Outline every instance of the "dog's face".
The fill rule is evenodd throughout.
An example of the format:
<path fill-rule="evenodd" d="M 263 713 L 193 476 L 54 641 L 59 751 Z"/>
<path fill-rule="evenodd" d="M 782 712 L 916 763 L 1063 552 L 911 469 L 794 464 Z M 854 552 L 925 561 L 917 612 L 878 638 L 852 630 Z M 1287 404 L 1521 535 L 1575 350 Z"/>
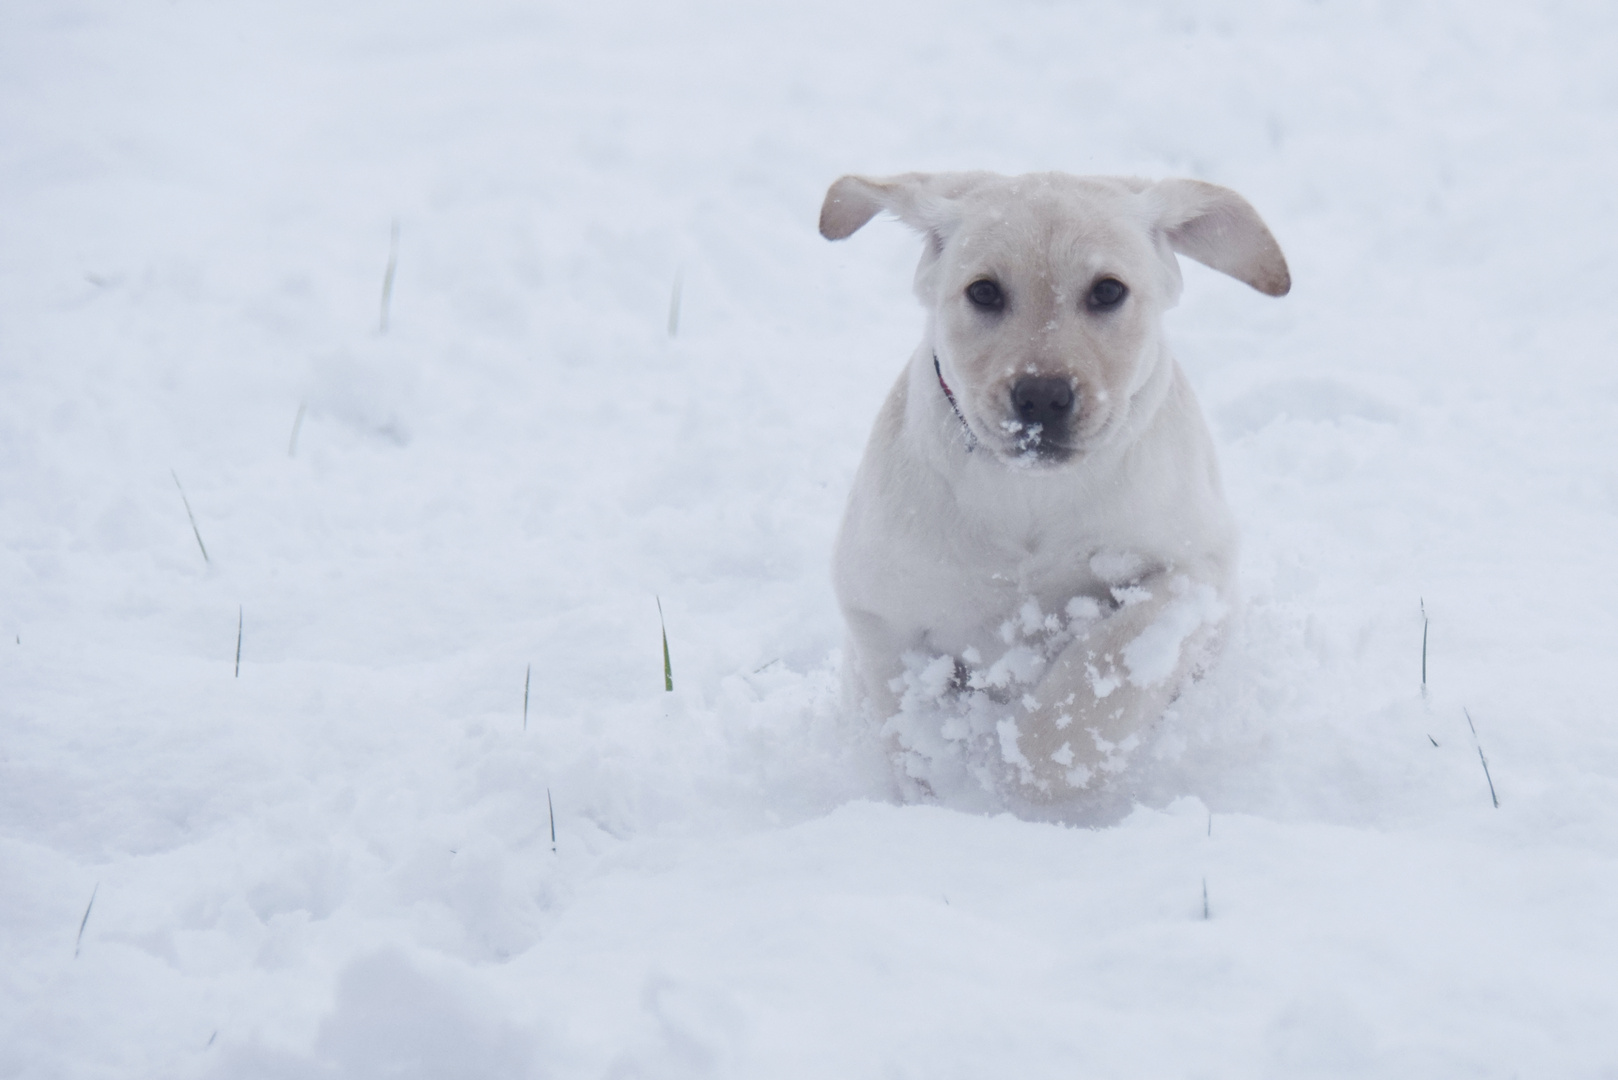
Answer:
<path fill-rule="evenodd" d="M 1251 207 L 1232 191 L 1194 181 L 1145 181 L 1046 174 L 1009 178 L 983 173 L 911 174 L 877 182 L 848 176 L 833 185 L 822 211 L 821 232 L 831 238 L 847 236 L 884 207 L 927 234 L 927 246 L 917 271 L 916 292 L 929 311 L 929 329 L 940 372 L 975 439 L 1004 461 L 1020 466 L 1049 467 L 1080 459 L 1128 427 L 1131 405 L 1160 362 L 1160 315 L 1178 299 L 1181 281 L 1175 251 L 1188 254 L 1276 296 L 1286 292 L 1290 282 L 1279 248 Z"/>
<path fill-rule="evenodd" d="M 1035 177 L 980 186 L 958 202 L 958 219 L 929 251 L 918 273 L 917 290 L 929 308 L 940 369 L 955 395 L 964 418 L 981 444 L 1009 463 L 1027 466 L 1057 466 L 1103 444 L 1128 418 L 1130 402 L 1157 365 L 1160 314 L 1177 299 L 1180 278 L 1171 250 L 1155 242 L 1137 193 L 1114 181 L 1056 177 Z"/>

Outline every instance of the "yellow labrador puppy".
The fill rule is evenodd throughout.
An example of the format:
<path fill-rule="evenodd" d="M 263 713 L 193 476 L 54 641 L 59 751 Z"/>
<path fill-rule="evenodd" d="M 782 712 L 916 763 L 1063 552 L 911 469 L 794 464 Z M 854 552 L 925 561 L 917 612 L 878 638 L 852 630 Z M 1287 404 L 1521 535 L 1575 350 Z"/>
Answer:
<path fill-rule="evenodd" d="M 1254 209 L 1234 191 L 1199 181 L 968 172 L 841 178 L 829 188 L 819 226 L 827 239 L 845 239 L 884 209 L 925 236 L 914 288 L 927 313 L 923 337 L 877 418 L 842 523 L 834 564 L 835 587 L 848 625 L 847 676 L 854 697 L 881 719 L 900 750 L 921 750 L 926 739 L 898 715 L 922 702 L 934 703 L 934 747 L 954 745 L 984 783 L 1033 802 L 1058 802 L 1103 786 L 1210 650 L 1233 587 L 1237 539 L 1208 432 L 1190 385 L 1165 344 L 1161 322 L 1182 288 L 1178 252 L 1276 297 L 1288 293 L 1291 278 L 1281 249 Z"/>

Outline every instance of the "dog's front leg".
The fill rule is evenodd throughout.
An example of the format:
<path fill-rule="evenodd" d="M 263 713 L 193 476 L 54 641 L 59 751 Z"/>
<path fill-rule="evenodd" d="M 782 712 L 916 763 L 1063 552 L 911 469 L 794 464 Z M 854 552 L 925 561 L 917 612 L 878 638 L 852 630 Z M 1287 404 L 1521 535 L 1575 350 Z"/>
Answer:
<path fill-rule="evenodd" d="M 904 641 L 889 621 L 871 612 L 846 606 L 844 610 L 847 633 L 844 661 L 847 670 L 844 682 L 845 706 L 864 711 L 878 721 L 892 715 L 899 708 L 899 698 L 891 683 L 901 670 Z"/>
<path fill-rule="evenodd" d="M 1130 755 L 1209 650 L 1226 609 L 1218 588 L 1185 574 L 1166 573 L 1112 591 L 1116 606 L 1108 610 L 1085 597 L 1069 606 L 1071 638 L 1051 658 L 1037 682 L 1014 705 L 1011 717 L 999 727 L 1002 757 L 1020 783 L 1051 799 L 1088 788 L 1124 767 Z"/>

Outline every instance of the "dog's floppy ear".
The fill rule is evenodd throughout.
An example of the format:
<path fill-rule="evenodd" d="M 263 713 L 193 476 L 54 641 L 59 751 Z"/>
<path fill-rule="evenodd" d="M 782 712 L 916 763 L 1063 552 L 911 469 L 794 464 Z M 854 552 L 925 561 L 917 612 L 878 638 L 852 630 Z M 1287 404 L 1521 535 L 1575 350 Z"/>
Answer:
<path fill-rule="evenodd" d="M 936 245 L 955 217 L 949 204 L 991 175 L 974 171 L 945 173 L 909 173 L 878 179 L 849 175 L 839 179 L 829 188 L 821 210 L 819 228 L 825 238 L 835 240 L 846 239 L 882 210 L 890 211 L 907 225 L 932 235 Z"/>
<path fill-rule="evenodd" d="M 1280 297 L 1288 293 L 1291 284 L 1290 273 L 1280 247 L 1253 207 L 1238 193 L 1210 183 L 1188 179 L 1170 179 L 1153 184 L 1150 194 L 1158 203 L 1158 225 L 1173 250 L 1239 280 L 1268 295 Z"/>

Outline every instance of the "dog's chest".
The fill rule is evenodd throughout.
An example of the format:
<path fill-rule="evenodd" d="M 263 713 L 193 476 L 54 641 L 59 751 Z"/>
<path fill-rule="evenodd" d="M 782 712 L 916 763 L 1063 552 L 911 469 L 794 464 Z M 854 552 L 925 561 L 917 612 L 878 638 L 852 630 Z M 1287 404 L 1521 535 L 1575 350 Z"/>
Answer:
<path fill-rule="evenodd" d="M 1006 621 L 1026 620 L 1030 602 L 1044 615 L 1059 615 L 1077 595 L 1105 599 L 1112 584 L 1091 567 L 1096 555 L 1109 549 L 1109 539 L 1093 526 L 1087 527 L 1081 507 L 1052 507 L 1025 499 L 999 497 L 986 500 L 955 502 L 955 513 L 921 516 L 943 526 L 911 531 L 904 556 L 889 563 L 885 577 L 892 601 L 889 613 L 906 613 L 910 632 L 923 634 L 930 645 L 953 653 L 970 646 L 989 648 Z"/>

